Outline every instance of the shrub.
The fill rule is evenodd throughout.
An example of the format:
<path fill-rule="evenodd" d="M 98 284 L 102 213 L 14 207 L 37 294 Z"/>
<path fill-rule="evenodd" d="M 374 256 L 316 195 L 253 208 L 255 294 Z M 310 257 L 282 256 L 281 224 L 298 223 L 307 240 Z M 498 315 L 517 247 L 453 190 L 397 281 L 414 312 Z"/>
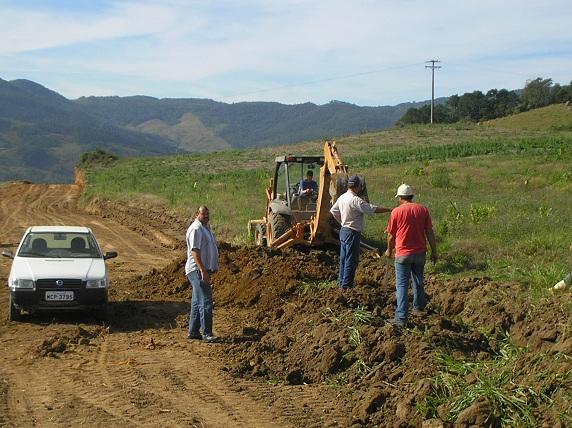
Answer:
<path fill-rule="evenodd" d="M 444 167 L 436 167 L 431 176 L 431 183 L 433 187 L 440 188 L 448 188 L 452 187 L 451 182 L 450 174 L 450 170 Z"/>
<path fill-rule="evenodd" d="M 118 160 L 117 156 L 111 153 L 98 148 L 95 151 L 83 153 L 80 160 L 80 166 L 86 167 L 101 166 L 107 166 L 113 163 Z"/>
<path fill-rule="evenodd" d="M 470 212 L 470 216 L 472 224 L 478 224 L 490 217 L 494 217 L 496 214 L 496 206 L 485 206 L 471 205 Z"/>

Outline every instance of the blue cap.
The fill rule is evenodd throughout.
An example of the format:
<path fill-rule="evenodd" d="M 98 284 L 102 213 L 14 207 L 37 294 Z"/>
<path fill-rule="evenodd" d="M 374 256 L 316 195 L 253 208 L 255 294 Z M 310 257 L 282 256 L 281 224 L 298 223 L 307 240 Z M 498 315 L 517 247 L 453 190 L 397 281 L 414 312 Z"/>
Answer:
<path fill-rule="evenodd" d="M 361 179 L 356 175 L 353 175 L 349 177 L 348 182 L 348 187 L 359 187 L 361 183 Z"/>

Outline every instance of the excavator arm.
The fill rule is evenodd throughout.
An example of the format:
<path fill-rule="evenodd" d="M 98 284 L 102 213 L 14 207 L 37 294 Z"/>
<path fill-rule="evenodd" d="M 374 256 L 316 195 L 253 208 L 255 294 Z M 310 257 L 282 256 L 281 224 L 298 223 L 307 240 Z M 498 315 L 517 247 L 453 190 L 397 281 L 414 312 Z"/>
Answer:
<path fill-rule="evenodd" d="M 317 204 L 317 209 L 315 217 L 312 220 L 310 225 L 311 233 L 310 241 L 314 242 L 329 243 L 334 243 L 338 241 L 332 237 L 330 222 L 330 215 L 329 210 L 334 201 L 346 190 L 348 174 L 348 170 L 347 166 L 343 164 L 338 154 L 335 142 L 331 141 L 324 142 L 324 163 L 320 170 L 320 183 Z"/>

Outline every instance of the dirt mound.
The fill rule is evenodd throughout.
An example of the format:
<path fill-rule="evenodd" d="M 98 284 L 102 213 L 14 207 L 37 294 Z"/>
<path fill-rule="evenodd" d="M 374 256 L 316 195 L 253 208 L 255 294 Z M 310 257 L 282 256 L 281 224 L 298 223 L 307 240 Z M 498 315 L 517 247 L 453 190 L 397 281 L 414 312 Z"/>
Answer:
<path fill-rule="evenodd" d="M 258 247 L 238 247 L 222 242 L 219 247 L 220 259 L 220 271 L 213 275 L 216 303 L 247 307 L 255 306 L 261 310 L 280 307 L 284 304 L 284 299 L 296 292 L 303 283 L 337 279 L 337 254 L 318 251 L 301 252 L 296 250 L 277 251 Z M 152 269 L 149 273 L 136 277 L 132 283 L 111 292 L 130 295 L 134 298 L 155 299 L 153 300 L 190 298 L 189 286 L 184 271 L 186 252 L 181 250 L 180 255 L 163 269 Z"/>
<path fill-rule="evenodd" d="M 189 284 L 185 276 L 184 268 L 186 260 L 186 254 L 181 251 L 179 256 L 170 262 L 165 268 L 161 269 L 152 268 L 147 274 L 135 276 L 130 282 L 119 287 L 110 289 L 110 295 L 118 299 L 141 299 L 156 300 L 169 299 L 190 298 Z"/>
<path fill-rule="evenodd" d="M 86 346 L 93 345 L 94 339 L 99 337 L 108 333 L 108 329 L 102 327 L 98 327 L 87 329 L 78 326 L 77 328 L 72 334 L 56 334 L 45 339 L 43 341 L 35 350 L 35 355 L 39 357 L 57 357 L 58 354 L 72 351 L 79 346 Z"/>
<path fill-rule="evenodd" d="M 513 297 L 522 291 L 517 284 L 499 284 L 487 278 L 465 279 L 445 282 L 431 277 L 427 280 L 428 309 L 424 314 L 411 316 L 409 329 L 400 330 L 387 323 L 394 313 L 394 270 L 387 262 L 366 254 L 362 258 L 356 277 L 356 288 L 343 294 L 336 288 L 338 257 L 335 252 L 290 249 L 283 252 L 255 247 L 238 247 L 223 243 L 220 247 L 220 271 L 213 276 L 216 305 L 244 309 L 250 314 L 245 323 L 236 327 L 236 333 L 224 339 L 225 345 L 217 355 L 236 377 L 263 378 L 271 382 L 291 384 L 322 383 L 351 392 L 354 409 L 347 424 L 395 426 L 419 425 L 429 414 L 419 410 L 419 406 L 435 387 L 429 379 L 440 370 L 439 356 L 443 354 L 476 363 L 491 361 L 501 354 L 500 343 L 507 332 L 514 342 L 535 351 L 570 353 L 571 341 L 569 331 L 572 315 L 561 310 L 546 311 L 551 302 L 533 309 L 517 303 Z M 184 274 L 185 253 L 162 270 L 154 270 L 132 283 L 131 292 L 150 299 L 165 298 L 188 301 L 190 294 Z M 458 416 L 458 421 L 484 420 L 493 414 L 490 404 L 477 400 Z M 570 360 L 546 360 L 535 365 L 560 364 L 558 370 L 571 370 Z M 558 416 L 546 414 L 536 420 L 556 421 Z M 175 323 L 185 329 L 186 314 Z M 542 383 L 529 379 L 531 385 Z"/>
<path fill-rule="evenodd" d="M 433 304 L 442 313 L 457 317 L 464 322 L 476 326 L 492 335 L 509 332 L 512 342 L 535 351 L 545 351 L 572 354 L 572 337 L 570 333 L 572 322 L 572 314 L 561 304 L 563 296 L 555 295 L 545 299 L 535 306 L 528 305 L 519 298 L 526 291 L 523 285 L 512 283 L 497 283 L 488 278 L 467 278 L 454 282 L 450 281 L 444 282 L 430 280 L 427 289 L 433 296 Z"/>

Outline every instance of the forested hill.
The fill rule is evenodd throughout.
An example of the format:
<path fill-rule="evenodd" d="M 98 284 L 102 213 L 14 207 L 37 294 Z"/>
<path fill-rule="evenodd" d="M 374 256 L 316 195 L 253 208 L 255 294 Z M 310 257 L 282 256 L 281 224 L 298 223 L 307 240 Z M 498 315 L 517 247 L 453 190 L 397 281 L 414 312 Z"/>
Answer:
<path fill-rule="evenodd" d="M 324 105 L 309 104 L 289 105 L 267 102 L 246 102 L 230 104 L 204 99 L 158 99 L 144 96 L 126 97 L 83 97 L 76 100 L 70 100 L 37 83 L 26 80 L 7 81 L 0 79 L 0 181 L 24 179 L 39 182 L 70 182 L 73 178 L 73 169 L 83 153 L 99 148 L 123 156 L 150 156 L 183 152 L 202 152 L 238 148 L 259 147 L 285 144 L 328 137 L 333 138 L 354 133 L 379 130 L 392 126 L 410 107 L 417 107 L 425 103 L 406 103 L 395 106 L 365 107 L 334 101 Z"/>
<path fill-rule="evenodd" d="M 7 81 L 0 79 L 0 181 L 11 180 L 29 180 L 37 182 L 69 182 L 73 180 L 73 169 L 78 162 L 82 153 L 100 148 L 125 156 L 171 154 L 179 151 L 178 147 L 172 142 L 156 136 L 128 130 L 93 116 L 76 103 L 34 82 L 23 80 Z"/>
<path fill-rule="evenodd" d="M 75 101 L 95 115 L 116 125 L 138 129 L 169 137 L 164 131 L 178 127 L 191 117 L 211 133 L 211 138 L 223 140 L 234 148 L 258 147 L 292 143 L 305 140 L 309 140 L 383 129 L 393 126 L 410 107 L 419 105 L 423 103 L 408 103 L 395 106 L 369 107 L 362 107 L 344 102 L 334 101 L 324 105 L 318 105 L 311 103 L 288 105 L 272 102 L 245 102 L 229 104 L 206 99 L 158 99 L 150 97 L 138 96 L 134 97 L 93 97 L 81 98 Z"/>

